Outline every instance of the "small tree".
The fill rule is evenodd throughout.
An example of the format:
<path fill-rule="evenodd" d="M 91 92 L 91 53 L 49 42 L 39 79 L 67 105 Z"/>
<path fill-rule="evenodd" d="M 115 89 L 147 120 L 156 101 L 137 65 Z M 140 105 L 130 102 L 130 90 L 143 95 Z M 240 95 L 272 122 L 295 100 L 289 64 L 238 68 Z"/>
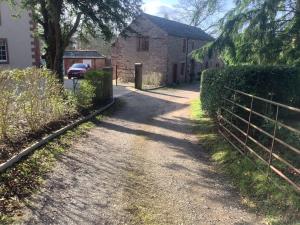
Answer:
<path fill-rule="evenodd" d="M 39 25 L 38 30 L 41 37 L 45 44 L 45 56 L 47 67 L 55 72 L 62 81 L 63 79 L 63 69 L 62 71 L 63 55 L 64 51 L 69 44 L 73 35 L 77 32 L 81 35 L 89 34 L 95 36 L 96 31 L 100 29 L 102 34 L 106 39 L 110 39 L 112 36 L 114 31 L 123 29 L 131 19 L 137 15 L 140 10 L 141 0 L 17 0 L 7 0 L 14 5 L 20 1 L 22 7 L 32 10 L 34 21 Z"/>

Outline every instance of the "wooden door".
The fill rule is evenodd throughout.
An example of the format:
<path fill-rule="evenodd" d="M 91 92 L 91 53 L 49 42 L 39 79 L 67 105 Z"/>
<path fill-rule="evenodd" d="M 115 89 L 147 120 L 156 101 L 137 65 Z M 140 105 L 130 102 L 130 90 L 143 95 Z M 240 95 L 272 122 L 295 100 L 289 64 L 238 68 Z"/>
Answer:
<path fill-rule="evenodd" d="M 178 68 L 177 64 L 174 64 L 173 67 L 173 83 L 177 83 L 178 82 L 178 78 L 177 73 L 178 73 L 178 69 L 177 66 Z"/>

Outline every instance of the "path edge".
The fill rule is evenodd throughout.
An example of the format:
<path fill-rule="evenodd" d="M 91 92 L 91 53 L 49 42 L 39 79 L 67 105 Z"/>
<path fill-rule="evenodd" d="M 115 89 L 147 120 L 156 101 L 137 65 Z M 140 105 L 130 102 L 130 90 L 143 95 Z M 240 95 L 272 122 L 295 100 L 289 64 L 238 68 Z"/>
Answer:
<path fill-rule="evenodd" d="M 19 162 L 22 158 L 28 155 L 36 150 L 42 146 L 46 145 L 48 143 L 59 136 L 63 134 L 67 131 L 72 129 L 77 126 L 87 121 L 101 113 L 105 111 L 115 104 L 116 99 L 114 97 L 113 100 L 108 104 L 99 109 L 87 116 L 79 119 L 68 125 L 56 131 L 36 142 L 30 146 L 26 148 L 16 155 L 15 155 L 5 162 L 1 164 L 0 165 L 0 173 L 4 172 L 7 168 L 12 167 L 15 163 Z"/>

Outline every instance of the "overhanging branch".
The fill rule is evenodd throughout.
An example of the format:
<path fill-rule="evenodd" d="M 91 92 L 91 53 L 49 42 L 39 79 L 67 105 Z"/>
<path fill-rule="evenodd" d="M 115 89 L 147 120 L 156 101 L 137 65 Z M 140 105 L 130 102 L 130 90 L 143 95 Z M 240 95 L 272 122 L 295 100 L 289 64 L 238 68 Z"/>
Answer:
<path fill-rule="evenodd" d="M 69 43 L 70 40 L 77 30 L 78 27 L 80 23 L 82 14 L 78 14 L 76 18 L 75 22 L 73 26 L 70 30 L 66 35 L 64 39 L 64 47 L 67 47 Z"/>

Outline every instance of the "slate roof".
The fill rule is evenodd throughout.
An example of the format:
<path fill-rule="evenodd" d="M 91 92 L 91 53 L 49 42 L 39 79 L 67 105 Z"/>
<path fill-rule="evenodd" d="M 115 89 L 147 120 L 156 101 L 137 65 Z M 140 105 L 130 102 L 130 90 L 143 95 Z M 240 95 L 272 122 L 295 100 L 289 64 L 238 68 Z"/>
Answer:
<path fill-rule="evenodd" d="M 64 52 L 64 56 L 62 57 L 67 58 L 103 58 L 105 57 L 98 52 L 93 50 L 68 50 Z"/>
<path fill-rule="evenodd" d="M 154 24 L 169 34 L 169 35 L 178 37 L 189 38 L 199 40 L 208 41 L 212 41 L 215 39 L 206 33 L 201 29 L 193 26 L 191 26 L 174 21 L 144 13 L 142 15 L 146 18 L 148 19 Z"/>

